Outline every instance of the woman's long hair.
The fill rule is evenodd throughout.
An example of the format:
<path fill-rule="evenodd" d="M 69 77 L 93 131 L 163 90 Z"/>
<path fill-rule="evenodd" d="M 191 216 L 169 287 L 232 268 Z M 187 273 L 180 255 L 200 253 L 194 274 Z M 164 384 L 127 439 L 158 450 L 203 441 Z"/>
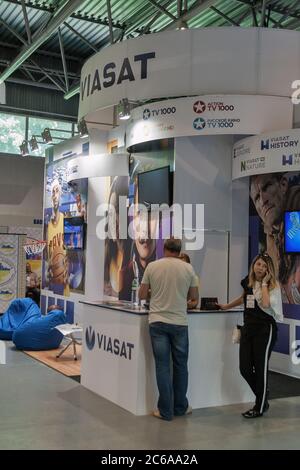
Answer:
<path fill-rule="evenodd" d="M 268 282 L 268 286 L 269 290 L 271 290 L 275 288 L 277 284 L 276 280 L 275 271 L 274 265 L 271 257 L 266 253 L 262 254 L 260 254 L 255 257 L 252 262 L 250 267 L 249 274 L 249 279 L 248 286 L 252 288 L 255 286 L 256 281 L 256 277 L 254 271 L 254 266 L 256 262 L 260 259 L 266 263 L 267 265 L 267 269 L 269 273 L 271 276 L 270 280 Z"/>

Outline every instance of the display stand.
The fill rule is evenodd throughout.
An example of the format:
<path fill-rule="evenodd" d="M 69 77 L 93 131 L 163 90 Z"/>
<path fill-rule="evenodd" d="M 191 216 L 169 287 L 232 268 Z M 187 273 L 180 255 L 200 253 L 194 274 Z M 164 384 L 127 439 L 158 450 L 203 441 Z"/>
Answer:
<path fill-rule="evenodd" d="M 90 390 L 137 415 L 150 414 L 157 406 L 157 391 L 154 362 L 149 333 L 148 312 L 139 308 L 131 309 L 122 305 L 118 307 L 99 302 L 83 302 L 83 336 L 81 384 Z M 188 398 L 192 408 L 201 408 L 253 401 L 253 394 L 239 373 L 239 347 L 232 344 L 232 330 L 241 319 L 242 311 L 203 311 L 195 310 L 188 313 L 190 351 L 189 356 L 189 379 Z"/>

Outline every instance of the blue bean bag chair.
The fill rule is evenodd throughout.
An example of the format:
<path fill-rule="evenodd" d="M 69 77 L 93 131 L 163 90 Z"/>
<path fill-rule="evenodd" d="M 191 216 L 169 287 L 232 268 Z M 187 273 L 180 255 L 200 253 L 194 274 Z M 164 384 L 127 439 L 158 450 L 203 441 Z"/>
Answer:
<path fill-rule="evenodd" d="M 46 315 L 36 319 L 29 323 L 25 323 L 14 332 L 12 339 L 17 349 L 32 351 L 49 350 L 58 348 L 63 338 L 63 334 L 58 331 L 55 326 L 66 323 L 66 315 L 60 310 L 53 310 Z"/>
<path fill-rule="evenodd" d="M 20 298 L 12 301 L 9 306 L 5 313 L 0 318 L 0 340 L 11 340 L 14 331 L 21 326 L 34 320 L 41 317 L 41 313 L 40 309 L 36 303 L 32 299 L 28 298 Z"/>

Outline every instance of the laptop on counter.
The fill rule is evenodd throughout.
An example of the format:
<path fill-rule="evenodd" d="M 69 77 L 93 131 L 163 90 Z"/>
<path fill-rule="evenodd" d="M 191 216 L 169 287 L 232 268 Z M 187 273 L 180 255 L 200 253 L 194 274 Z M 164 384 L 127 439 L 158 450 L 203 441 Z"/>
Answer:
<path fill-rule="evenodd" d="M 200 310 L 218 310 L 221 308 L 217 306 L 218 300 L 218 298 L 216 297 L 202 297 L 201 299 Z"/>

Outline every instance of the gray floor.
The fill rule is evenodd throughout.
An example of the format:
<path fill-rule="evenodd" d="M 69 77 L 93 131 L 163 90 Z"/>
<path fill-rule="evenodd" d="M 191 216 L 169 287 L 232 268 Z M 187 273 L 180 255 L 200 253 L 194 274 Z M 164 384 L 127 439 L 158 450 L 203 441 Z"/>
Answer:
<path fill-rule="evenodd" d="M 88 391 L 74 381 L 10 347 L 6 365 L 0 365 L 0 450 L 9 449 L 166 449 L 298 449 L 300 445 L 300 397 L 272 400 L 270 410 L 263 418 L 247 421 L 239 415 L 248 406 L 238 405 L 196 410 L 191 415 L 166 422 L 149 416 L 137 417 Z"/>

